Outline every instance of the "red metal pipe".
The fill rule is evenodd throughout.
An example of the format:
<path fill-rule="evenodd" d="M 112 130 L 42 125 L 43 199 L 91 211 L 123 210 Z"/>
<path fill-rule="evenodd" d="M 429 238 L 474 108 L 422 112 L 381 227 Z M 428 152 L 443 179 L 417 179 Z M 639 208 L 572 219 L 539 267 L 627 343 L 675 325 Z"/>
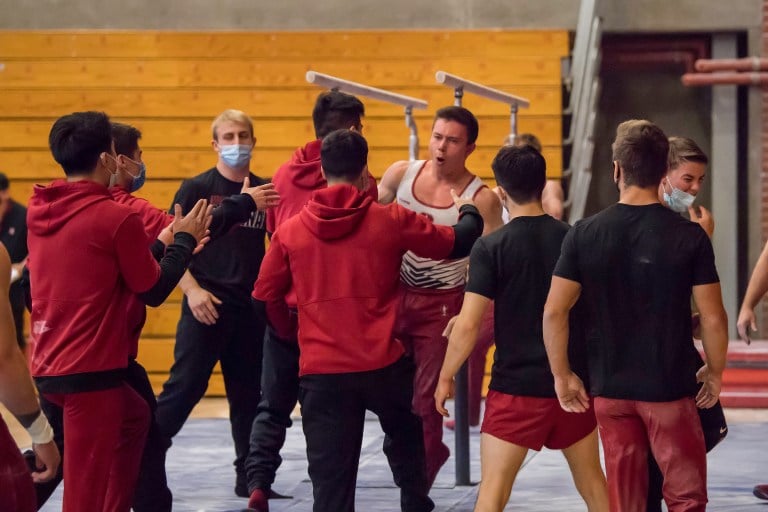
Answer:
<path fill-rule="evenodd" d="M 768 73 L 750 73 L 728 72 L 722 72 L 718 73 L 687 73 L 683 75 L 681 79 L 683 84 L 687 86 L 735 85 L 762 86 L 768 86 Z"/>
<path fill-rule="evenodd" d="M 696 71 L 701 72 L 728 71 L 768 71 L 768 59 L 756 57 L 746 57 L 748 58 L 730 59 L 697 59 L 694 66 Z"/>

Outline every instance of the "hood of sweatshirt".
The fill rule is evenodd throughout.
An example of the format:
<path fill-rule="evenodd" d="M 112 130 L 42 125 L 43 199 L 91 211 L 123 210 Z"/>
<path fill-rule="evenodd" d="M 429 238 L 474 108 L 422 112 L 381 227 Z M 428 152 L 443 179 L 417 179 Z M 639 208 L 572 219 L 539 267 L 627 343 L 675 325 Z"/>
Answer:
<path fill-rule="evenodd" d="M 343 238 L 354 232 L 366 214 L 373 201 L 373 199 L 352 185 L 335 185 L 316 191 L 312 196 L 306 207 L 301 210 L 300 217 L 302 222 L 314 235 L 323 240 L 333 240 Z"/>
<path fill-rule="evenodd" d="M 320 171 L 321 153 L 322 140 L 318 139 L 308 143 L 303 147 L 297 148 L 291 159 L 287 164 L 287 172 L 285 176 L 296 187 L 308 190 L 315 190 L 325 187 L 327 183 Z"/>
<path fill-rule="evenodd" d="M 35 185 L 28 207 L 27 223 L 29 231 L 37 235 L 42 236 L 53 234 L 83 210 L 98 202 L 113 200 L 106 186 L 94 182 L 85 180 L 70 182 L 63 180 L 56 180 L 47 186 Z"/>

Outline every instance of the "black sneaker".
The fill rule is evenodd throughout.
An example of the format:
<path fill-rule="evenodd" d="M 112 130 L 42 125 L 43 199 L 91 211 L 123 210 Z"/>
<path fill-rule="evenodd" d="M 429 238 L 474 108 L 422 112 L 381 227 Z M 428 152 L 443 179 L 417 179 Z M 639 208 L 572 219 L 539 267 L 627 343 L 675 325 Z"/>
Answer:
<path fill-rule="evenodd" d="M 235 495 L 239 497 L 245 498 L 249 498 L 250 494 L 248 490 L 247 479 L 245 474 L 238 473 L 236 479 L 236 483 L 234 489 Z"/>

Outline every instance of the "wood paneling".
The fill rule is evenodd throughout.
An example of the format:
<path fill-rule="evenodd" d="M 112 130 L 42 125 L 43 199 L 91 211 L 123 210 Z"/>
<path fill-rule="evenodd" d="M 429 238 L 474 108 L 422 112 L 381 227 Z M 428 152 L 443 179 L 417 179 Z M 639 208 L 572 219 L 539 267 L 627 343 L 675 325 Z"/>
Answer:
<path fill-rule="evenodd" d="M 561 144 L 561 58 L 568 54 L 567 31 L 362 31 L 250 33 L 246 32 L 124 32 L 92 31 L 0 32 L 0 169 L 11 177 L 14 196 L 22 201 L 29 197 L 34 183 L 46 183 L 63 175 L 47 149 L 48 130 L 55 119 L 72 111 L 104 110 L 116 121 L 129 122 L 143 131 L 141 142 L 150 178 L 139 194 L 160 208 L 167 209 L 181 181 L 213 166 L 217 158 L 210 147 L 210 122 L 226 108 L 240 108 L 253 116 L 257 143 L 251 170 L 267 177 L 298 147 L 315 137 L 310 114 L 320 89 L 305 82 L 305 71 L 314 70 L 429 101 L 429 110 L 414 112 L 420 135 L 420 157 L 425 159 L 435 109 L 453 103 L 453 91 L 434 82 L 434 73 L 440 69 L 530 99 L 532 108 L 520 110 L 519 131 L 534 133 L 542 140 L 550 177 L 559 176 L 562 169 Z M 391 163 L 408 157 L 408 134 L 401 107 L 363 98 L 366 108 L 364 133 L 370 142 L 370 169 L 378 178 Z M 180 308 L 181 293 L 175 291 L 167 304 L 149 311 L 139 356 L 150 372 L 154 384 L 158 390 L 173 359 L 173 341 Z M 466 93 L 463 104 L 477 115 L 481 127 L 477 147 L 467 166 L 492 185 L 490 164 L 509 129 L 508 107 Z M 208 394 L 224 394 L 220 373 L 213 374 Z"/>

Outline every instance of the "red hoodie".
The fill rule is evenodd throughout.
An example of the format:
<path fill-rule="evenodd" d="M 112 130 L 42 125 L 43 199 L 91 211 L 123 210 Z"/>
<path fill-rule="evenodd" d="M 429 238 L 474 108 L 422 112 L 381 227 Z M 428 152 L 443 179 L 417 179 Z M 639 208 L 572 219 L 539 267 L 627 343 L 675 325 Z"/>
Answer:
<path fill-rule="evenodd" d="M 392 336 L 397 311 L 400 264 L 403 254 L 410 250 L 424 257 L 438 259 L 447 257 L 453 249 L 454 233 L 452 227 L 435 225 L 425 217 L 396 204 L 381 205 L 351 185 L 339 185 L 316 191 L 307 205 L 299 214 L 281 225 L 273 236 L 252 295 L 256 299 L 270 304 L 284 303 L 286 294 L 293 286 L 297 297 L 301 375 L 347 373 L 375 370 L 390 365 L 403 355 L 403 348 Z"/>
<path fill-rule="evenodd" d="M 133 295 L 149 290 L 160 277 L 160 268 L 148 249 L 149 242 L 139 215 L 130 207 L 116 203 L 105 186 L 89 181 L 69 182 L 57 179 L 48 187 L 36 186 L 28 208 L 28 238 L 32 301 L 31 324 L 35 348 L 31 368 L 35 377 L 51 377 L 104 371 L 126 368 L 130 354 L 135 353 L 135 337 L 130 331 L 135 327 L 136 307 L 142 306 Z"/>
<path fill-rule="evenodd" d="M 116 202 L 128 205 L 140 215 L 151 245 L 151 243 L 156 240 L 160 232 L 174 221 L 174 216 L 156 207 L 145 199 L 134 196 L 120 186 L 116 186 L 109 189 L 109 191 Z"/>
<path fill-rule="evenodd" d="M 279 206 L 267 210 L 267 231 L 272 234 L 283 222 L 297 214 L 309 200 L 313 192 L 326 187 L 327 183 L 321 172 L 321 152 L 322 138 L 308 143 L 303 147 L 296 149 L 290 160 L 281 165 L 276 171 L 272 179 L 274 185 L 281 198 Z M 368 180 L 369 186 L 367 193 L 374 201 L 378 200 L 377 184 L 375 178 L 369 173 Z"/>

